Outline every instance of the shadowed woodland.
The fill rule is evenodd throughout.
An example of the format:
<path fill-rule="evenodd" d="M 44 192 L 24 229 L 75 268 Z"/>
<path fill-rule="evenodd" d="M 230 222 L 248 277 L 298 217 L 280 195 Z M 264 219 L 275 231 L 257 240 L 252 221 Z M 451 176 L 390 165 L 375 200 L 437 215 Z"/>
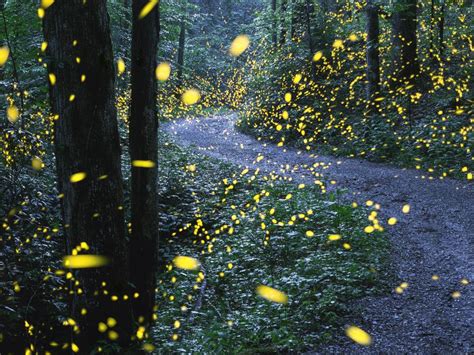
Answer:
<path fill-rule="evenodd" d="M 0 0 L 0 144 L 0 354 L 231 353 L 473 353 L 474 291 L 474 122 L 472 106 L 473 2 L 469 0 Z"/>

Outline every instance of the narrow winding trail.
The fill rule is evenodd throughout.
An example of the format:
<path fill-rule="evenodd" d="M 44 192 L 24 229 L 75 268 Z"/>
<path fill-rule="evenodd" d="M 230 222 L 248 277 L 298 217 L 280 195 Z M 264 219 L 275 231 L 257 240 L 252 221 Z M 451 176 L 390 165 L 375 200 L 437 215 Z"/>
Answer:
<path fill-rule="evenodd" d="M 418 171 L 401 169 L 360 160 L 318 156 L 289 148 L 284 149 L 271 144 L 265 144 L 239 132 L 234 128 L 235 116 L 229 115 L 189 121 L 183 120 L 164 125 L 164 129 L 181 145 L 190 146 L 202 153 L 235 164 L 277 173 L 296 180 L 314 180 L 313 172 L 306 169 L 317 163 L 325 177 L 336 182 L 331 188 L 347 189 L 344 199 L 364 203 L 369 199 L 381 205 L 380 220 L 385 222 L 388 217 L 396 217 L 399 221 L 395 226 L 387 228 L 392 247 L 390 260 L 394 279 L 389 281 L 394 288 L 402 282 L 407 282 L 409 286 L 402 295 L 391 292 L 382 296 L 365 299 L 357 303 L 362 312 L 362 319 L 351 320 L 373 335 L 372 347 L 365 348 L 351 342 L 342 335 L 340 344 L 316 351 L 320 353 L 412 353 L 433 354 L 474 353 L 474 220 L 474 185 L 452 180 L 427 179 Z M 412 209 L 409 214 L 402 214 L 402 205 L 409 203 Z M 459 291 L 461 296 L 455 300 L 452 296 L 453 291 Z M 256 163 L 257 154 L 263 155 L 264 159 Z M 461 284 L 462 279 L 470 280 L 468 285 Z M 439 280 L 432 280 L 432 275 L 439 275 Z"/>

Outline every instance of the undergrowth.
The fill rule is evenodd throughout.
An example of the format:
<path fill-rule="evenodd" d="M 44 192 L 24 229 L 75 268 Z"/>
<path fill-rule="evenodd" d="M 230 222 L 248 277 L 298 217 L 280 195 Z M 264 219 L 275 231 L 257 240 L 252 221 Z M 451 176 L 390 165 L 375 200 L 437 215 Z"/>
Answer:
<path fill-rule="evenodd" d="M 180 195 L 190 194 L 201 203 L 194 208 L 187 224 L 174 230 L 162 246 L 165 270 L 160 276 L 158 299 L 158 321 L 153 333 L 153 340 L 163 352 L 209 353 L 245 353 L 304 350 L 329 341 L 343 329 L 342 318 L 351 312 L 350 302 L 381 289 L 380 279 L 389 245 L 382 233 L 367 234 L 363 232 L 367 219 L 366 210 L 336 203 L 333 196 L 321 194 L 319 188 L 305 187 L 279 181 L 265 180 L 255 173 L 238 170 L 234 167 L 209 158 L 195 155 L 169 142 L 164 145 L 162 167 L 164 176 L 179 167 L 186 172 Z M 285 292 L 289 298 L 288 304 L 271 303 L 257 296 L 255 289 L 261 283 Z M 193 256 L 202 263 L 199 271 L 185 271 L 173 268 L 171 261 L 177 255 Z M 341 239 L 330 242 L 328 235 L 339 234 Z M 312 231 L 315 235 L 307 238 L 306 231 Z M 175 191 L 176 204 L 180 199 Z M 188 171 L 193 164 L 196 170 Z"/>
<path fill-rule="evenodd" d="M 254 171 L 248 171 L 193 153 L 174 144 L 163 135 L 160 139 L 159 190 L 161 238 L 157 320 L 150 341 L 162 352 L 178 351 L 216 353 L 303 350 L 329 340 L 342 329 L 341 319 L 351 311 L 350 302 L 378 290 L 388 244 L 382 233 L 368 234 L 363 232 L 367 216 L 366 210 L 338 204 L 331 195 L 321 195 L 319 187 L 303 187 L 263 177 Z M 40 173 L 26 167 L 19 171 L 0 165 L 5 189 L 0 197 L 3 219 L 0 256 L 0 349 L 21 351 L 28 344 L 34 344 L 35 349 L 49 349 L 51 342 L 67 342 L 68 330 L 64 323 L 68 316 L 67 306 L 62 289 L 68 276 L 57 273 L 65 247 L 54 175 L 54 161 L 45 160 L 45 166 Z M 284 291 L 289 296 L 289 304 L 272 304 L 256 295 L 255 289 L 260 283 Z M 202 266 L 199 272 L 184 272 L 172 268 L 170 262 L 177 255 L 193 256 L 200 260 Z M 129 169 L 123 168 L 125 196 L 129 198 Z M 126 147 L 123 153 L 123 167 L 129 166 Z M 329 234 L 340 234 L 341 240 L 328 241 Z M 315 236 L 305 236 L 310 229 Z"/>

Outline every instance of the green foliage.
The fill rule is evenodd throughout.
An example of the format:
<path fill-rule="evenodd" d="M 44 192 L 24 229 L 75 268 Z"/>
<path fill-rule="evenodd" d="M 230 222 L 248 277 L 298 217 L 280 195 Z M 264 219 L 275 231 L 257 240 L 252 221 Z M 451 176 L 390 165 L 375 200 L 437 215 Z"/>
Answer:
<path fill-rule="evenodd" d="M 162 15 L 162 35 L 159 54 L 160 58 L 175 64 L 177 60 L 177 53 L 179 37 L 179 28 L 181 20 L 185 19 L 187 31 L 186 35 L 184 72 L 189 79 L 204 78 L 211 81 L 220 79 L 220 72 L 228 72 L 233 61 L 227 54 L 230 43 L 238 34 L 253 32 L 249 19 L 261 5 L 260 1 L 241 0 L 237 1 L 223 0 L 210 1 L 194 0 L 171 0 L 163 2 L 161 7 Z"/>
<path fill-rule="evenodd" d="M 197 201 L 205 198 L 194 218 L 164 243 L 164 262 L 168 263 L 177 255 L 193 256 L 201 262 L 200 273 L 173 269 L 169 263 L 159 280 L 158 322 L 151 336 L 164 352 L 244 353 L 308 350 L 316 344 L 329 341 L 335 333 L 341 331 L 341 318 L 349 313 L 351 301 L 378 290 L 389 242 L 380 233 L 370 234 L 363 233 L 366 217 L 363 210 L 329 201 L 315 188 L 309 187 L 298 189 L 296 185 L 280 182 L 268 183 L 237 174 L 233 168 L 179 149 L 170 144 L 165 144 L 165 156 L 171 154 L 172 159 L 165 158 L 165 166 L 170 162 L 176 167 L 186 166 L 198 161 L 196 174 L 188 172 L 179 179 L 186 182 L 184 191 L 191 191 Z M 255 288 L 260 284 L 268 285 L 289 294 L 288 305 L 272 304 L 256 295 Z M 234 186 L 227 194 L 214 194 L 223 188 L 215 188 L 225 179 Z M 181 191 L 181 197 L 173 193 L 174 204 L 188 200 Z M 340 234 L 342 238 L 337 241 L 328 241 L 329 234 Z M 253 197 L 264 191 L 264 197 L 256 204 Z M 314 237 L 305 237 L 308 230 L 314 231 Z M 176 320 L 180 322 L 180 329 L 173 329 Z M 172 334 L 179 335 L 179 341 L 173 341 Z M 350 250 L 343 248 L 344 243 L 350 244 Z M 289 192 L 293 195 L 291 199 L 285 199 Z"/>
<path fill-rule="evenodd" d="M 2 225 L 0 231 L 0 321 L 0 332 L 1 336 L 0 349 L 22 352 L 26 343 L 37 344 L 44 344 L 50 339 L 64 336 L 64 329 L 60 322 L 65 319 L 66 305 L 60 290 L 65 280 L 54 272 L 59 266 L 64 245 L 59 214 L 59 201 L 54 184 L 55 179 L 53 167 L 49 163 L 40 174 L 31 168 L 18 165 L 11 167 L 5 167 L 0 162 L 0 214 L 2 218 Z"/>
<path fill-rule="evenodd" d="M 450 176 L 466 178 L 466 171 L 474 171 L 474 144 L 469 105 L 472 100 L 472 61 L 469 57 L 471 42 L 468 24 L 472 22 L 472 9 L 447 3 L 444 15 L 443 55 L 438 43 L 440 17 L 432 18 L 430 6 L 419 2 L 418 55 L 421 71 L 414 86 L 407 83 L 399 83 L 394 86 L 393 67 L 392 25 L 386 17 L 400 9 L 395 6 L 382 5 L 380 19 L 381 33 L 380 37 L 381 81 L 382 89 L 373 104 L 366 99 L 365 17 L 362 5 L 343 1 L 325 8 L 315 6 L 310 17 L 314 50 L 321 51 L 321 58 L 311 66 L 312 55 L 309 51 L 309 38 L 306 30 L 307 20 L 297 12 L 293 22 L 295 36 L 282 47 L 276 47 L 266 40 L 253 55 L 262 59 L 247 67 L 247 92 L 245 104 L 241 110 L 240 129 L 255 136 L 284 144 L 292 144 L 309 151 L 313 150 L 352 157 L 362 157 L 377 161 L 384 161 L 424 170 L 441 177 Z M 287 103 L 284 97 L 288 92 L 293 96 Z M 435 3 L 436 14 L 440 14 L 441 6 Z M 293 82 L 297 75 L 303 76 L 298 83 Z M 269 33 L 267 28 L 258 28 L 262 33 Z"/>

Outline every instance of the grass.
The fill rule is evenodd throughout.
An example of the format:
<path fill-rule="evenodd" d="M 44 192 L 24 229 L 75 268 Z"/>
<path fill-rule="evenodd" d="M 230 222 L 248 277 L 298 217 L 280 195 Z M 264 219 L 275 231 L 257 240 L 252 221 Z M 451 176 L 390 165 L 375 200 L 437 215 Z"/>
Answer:
<path fill-rule="evenodd" d="M 180 166 L 177 186 L 183 186 L 179 193 L 173 191 L 176 205 L 192 196 L 198 202 L 188 206 L 188 222 L 169 231 L 169 237 L 162 246 L 166 269 L 160 276 L 158 299 L 158 321 L 152 333 L 153 342 L 164 352 L 209 353 L 246 353 L 307 350 L 332 339 L 343 331 L 343 318 L 352 312 L 351 302 L 368 294 L 376 292 L 382 287 L 380 280 L 389 246 L 383 233 L 366 234 L 362 231 L 367 224 L 367 210 L 337 203 L 333 196 L 321 195 L 319 188 L 307 186 L 301 189 L 295 184 L 279 181 L 265 180 L 251 172 L 244 174 L 234 167 L 206 157 L 196 155 L 167 141 L 162 149 L 162 177 Z M 255 290 L 261 283 L 287 293 L 289 300 L 288 304 L 272 303 L 256 295 Z M 184 271 L 172 267 L 171 260 L 178 255 L 192 256 L 201 262 L 201 269 L 197 271 Z M 341 239 L 334 241 L 327 240 L 330 234 L 339 234 Z M 305 236 L 308 230 L 315 232 L 312 237 Z M 195 165 L 195 171 L 189 171 L 189 165 Z"/>

